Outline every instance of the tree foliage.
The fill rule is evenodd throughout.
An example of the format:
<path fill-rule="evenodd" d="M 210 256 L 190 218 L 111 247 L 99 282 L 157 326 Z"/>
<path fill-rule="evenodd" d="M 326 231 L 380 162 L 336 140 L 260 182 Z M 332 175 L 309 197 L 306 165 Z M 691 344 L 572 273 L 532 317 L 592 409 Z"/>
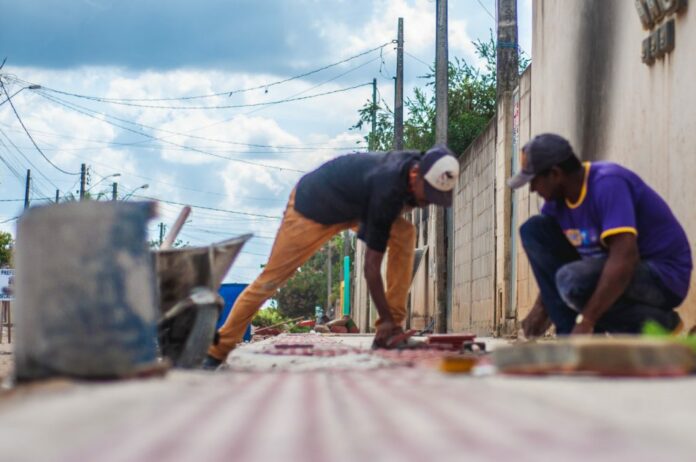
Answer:
<path fill-rule="evenodd" d="M 448 65 L 448 145 L 456 153 L 462 153 L 485 128 L 496 112 L 496 43 L 492 34 L 487 41 L 479 40 L 472 42 L 483 64 L 481 68 L 471 65 L 464 60 L 455 57 Z M 405 106 L 407 114 L 404 124 L 404 146 L 408 149 L 427 150 L 435 143 L 435 117 L 436 113 L 434 92 L 435 82 L 435 69 L 431 67 L 430 72 L 422 77 L 426 82 L 423 88 L 415 87 L 413 96 L 405 99 Z M 369 143 L 374 142 L 372 150 L 381 151 L 391 150 L 393 145 L 393 114 L 386 105 L 377 104 L 375 108 L 377 115 L 376 133 L 365 136 L 365 141 Z M 351 129 L 360 129 L 370 127 L 373 105 L 369 100 L 358 112 L 359 120 Z M 520 71 L 530 63 L 528 59 L 520 58 Z"/>
<path fill-rule="evenodd" d="M 12 254 L 12 250 L 14 246 L 14 240 L 12 236 L 9 232 L 0 231 L 0 267 L 11 268 L 13 265 Z"/>

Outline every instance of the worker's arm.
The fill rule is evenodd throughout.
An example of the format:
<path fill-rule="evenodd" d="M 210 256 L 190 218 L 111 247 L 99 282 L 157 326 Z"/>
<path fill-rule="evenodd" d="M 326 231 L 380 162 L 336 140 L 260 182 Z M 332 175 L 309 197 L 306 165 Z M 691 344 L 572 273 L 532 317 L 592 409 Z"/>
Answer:
<path fill-rule="evenodd" d="M 552 323 L 546 311 L 540 294 L 536 300 L 532 308 L 526 318 L 522 320 L 520 325 L 524 337 L 529 338 L 533 338 L 541 336 L 550 328 Z"/>
<path fill-rule="evenodd" d="M 379 314 L 380 322 L 375 338 L 375 345 L 386 346 L 387 341 L 399 327 L 394 324 L 393 318 L 386 299 L 381 273 L 381 266 L 384 253 L 373 250 L 368 247 L 365 256 L 364 272 L 370 294 Z"/>
<path fill-rule="evenodd" d="M 597 286 L 582 312 L 583 317 L 581 323 L 576 325 L 571 334 L 587 334 L 592 333 L 596 323 L 602 316 L 616 301 L 625 291 L 629 285 L 640 259 L 636 235 L 632 233 L 622 233 L 605 238 L 608 246 L 608 258 L 600 276 Z"/>

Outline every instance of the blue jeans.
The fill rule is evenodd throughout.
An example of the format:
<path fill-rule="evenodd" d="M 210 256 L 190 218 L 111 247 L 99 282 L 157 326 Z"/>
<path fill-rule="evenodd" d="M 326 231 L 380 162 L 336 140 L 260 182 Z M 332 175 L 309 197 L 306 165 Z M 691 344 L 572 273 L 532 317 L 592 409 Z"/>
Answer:
<path fill-rule="evenodd" d="M 577 251 L 568 241 L 555 219 L 542 215 L 538 215 L 531 218 L 520 227 L 520 237 L 535 276 L 546 312 L 556 328 L 557 334 L 569 334 L 575 325 L 575 319 L 582 310 L 594 292 L 606 262 L 606 258 L 581 259 Z M 640 333 L 646 321 L 653 320 L 670 330 L 675 328 L 679 322 L 679 318 L 674 309 L 681 303 L 681 299 L 666 288 L 658 276 L 647 262 L 641 261 L 635 270 L 634 276 L 625 292 L 598 321 L 595 327 L 595 332 L 629 333 Z"/>

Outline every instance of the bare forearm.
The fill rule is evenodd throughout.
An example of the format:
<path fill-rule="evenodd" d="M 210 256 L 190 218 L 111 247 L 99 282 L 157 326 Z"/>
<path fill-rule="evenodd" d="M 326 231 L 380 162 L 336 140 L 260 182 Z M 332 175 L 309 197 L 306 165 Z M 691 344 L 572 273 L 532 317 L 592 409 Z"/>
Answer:
<path fill-rule="evenodd" d="M 379 316 L 382 321 L 393 321 L 392 315 L 387 302 L 381 274 L 381 265 L 384 254 L 369 249 L 366 253 L 365 264 L 364 270 L 369 292 L 378 312 Z"/>
<path fill-rule="evenodd" d="M 366 270 L 366 278 L 369 292 L 379 314 L 379 318 L 383 321 L 392 321 L 392 315 L 389 309 L 384 290 L 383 282 L 380 273 L 368 275 Z"/>

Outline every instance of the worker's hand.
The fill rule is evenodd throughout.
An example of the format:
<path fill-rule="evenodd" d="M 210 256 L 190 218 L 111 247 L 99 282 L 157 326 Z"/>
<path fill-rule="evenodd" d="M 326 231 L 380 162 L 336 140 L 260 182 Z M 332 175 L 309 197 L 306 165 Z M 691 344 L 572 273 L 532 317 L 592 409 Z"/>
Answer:
<path fill-rule="evenodd" d="M 594 330 L 594 323 L 587 319 L 583 319 L 583 321 L 578 324 L 576 324 L 571 333 L 571 335 L 580 335 L 593 334 Z"/>
<path fill-rule="evenodd" d="M 525 338 L 533 338 L 542 336 L 551 326 L 551 322 L 540 299 L 537 300 L 529 314 L 520 324 Z"/>
<path fill-rule="evenodd" d="M 390 321 L 382 321 L 377 328 L 373 343 L 373 348 L 390 348 L 389 342 L 394 336 L 399 334 L 403 332 L 402 328 L 394 323 L 395 322 L 388 320 Z"/>

